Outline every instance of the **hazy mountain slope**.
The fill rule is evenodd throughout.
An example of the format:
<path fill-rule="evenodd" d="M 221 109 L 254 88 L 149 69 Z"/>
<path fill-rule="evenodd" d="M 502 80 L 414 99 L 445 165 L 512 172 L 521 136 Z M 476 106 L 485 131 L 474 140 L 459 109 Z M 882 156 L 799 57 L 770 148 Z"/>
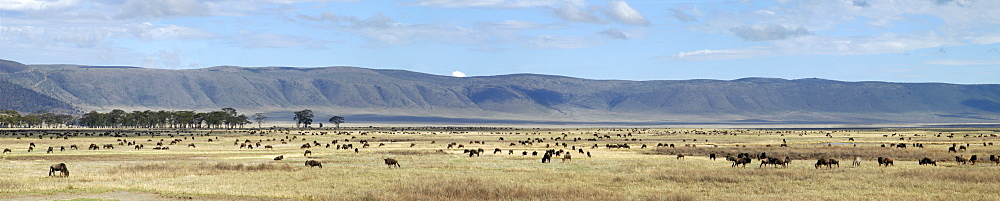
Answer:
<path fill-rule="evenodd" d="M 817 79 L 790 80 L 762 78 L 748 78 L 730 81 L 710 80 L 646 81 L 591 80 L 558 76 L 523 74 L 462 78 L 434 75 L 398 70 L 383 70 L 346 67 L 309 68 L 265 67 L 259 68 L 221 67 L 187 70 L 170 70 L 123 67 L 105 67 L 62 65 L 12 65 L 0 61 L 0 78 L 86 110 L 107 110 L 113 108 L 136 109 L 200 110 L 233 107 L 246 111 L 266 111 L 282 114 L 288 111 L 306 108 L 315 110 L 321 114 L 403 116 L 426 116 L 474 119 L 495 119 L 574 122 L 749 122 L 788 121 L 807 122 L 993 122 L 1000 117 L 1000 85 L 964 85 L 933 83 L 845 82 Z"/>

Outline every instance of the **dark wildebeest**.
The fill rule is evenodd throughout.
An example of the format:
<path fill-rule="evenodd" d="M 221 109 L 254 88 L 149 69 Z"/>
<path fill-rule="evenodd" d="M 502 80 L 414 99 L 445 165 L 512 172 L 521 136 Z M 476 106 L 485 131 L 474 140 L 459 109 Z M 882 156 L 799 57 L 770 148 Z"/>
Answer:
<path fill-rule="evenodd" d="M 990 156 L 989 160 L 995 163 L 997 164 L 995 165 L 1000 165 L 1000 157 L 999 157 L 995 155 L 990 155 Z"/>
<path fill-rule="evenodd" d="M 542 161 L 542 163 L 546 163 L 551 161 L 551 159 L 552 155 L 550 153 L 546 152 L 543 156 Z"/>
<path fill-rule="evenodd" d="M 187 146 L 191 148 L 196 148 L 195 144 L 193 143 L 191 143 Z"/>
<path fill-rule="evenodd" d="M 854 162 L 853 160 L 852 166 L 860 166 L 860 165 L 862 161 L 861 157 L 855 157 Z"/>
<path fill-rule="evenodd" d="M 828 159 L 824 158 L 819 158 L 821 159 L 818 159 L 814 166 L 815 169 L 817 169 L 822 166 L 828 166 L 829 168 L 829 163 Z"/>
<path fill-rule="evenodd" d="M 975 165 L 978 160 L 978 156 L 976 155 L 972 155 L 969 160 L 969 162 L 972 164 L 970 165 Z"/>
<path fill-rule="evenodd" d="M 62 176 L 67 177 L 69 176 L 69 172 L 67 167 L 66 164 L 62 163 L 58 163 L 60 164 L 57 164 L 50 166 L 49 176 L 53 176 L 53 174 L 56 170 L 57 171 L 61 172 Z"/>
<path fill-rule="evenodd" d="M 273 159 L 277 161 L 278 160 L 282 160 L 284 158 L 283 155 L 280 155 L 276 157 Z"/>
<path fill-rule="evenodd" d="M 828 160 L 828 165 L 826 165 L 830 168 L 832 168 L 833 165 L 835 165 L 839 168 L 840 167 L 839 164 L 839 160 L 835 159 L 831 159 L 833 158 L 829 159 Z"/>
<path fill-rule="evenodd" d="M 925 157 L 921 159 L 918 162 L 919 165 L 932 165 L 936 166 L 936 161 L 932 159 Z"/>
<path fill-rule="evenodd" d="M 306 150 L 306 153 L 302 153 L 302 156 L 306 156 L 314 154 L 313 153 L 312 151 Z"/>
<path fill-rule="evenodd" d="M 963 156 L 955 156 L 955 158 L 956 162 L 960 164 L 961 165 L 963 165 L 967 163 L 968 161 L 968 159 Z"/>
<path fill-rule="evenodd" d="M 686 156 L 683 154 L 677 154 L 676 157 L 678 160 L 682 159 Z"/>
<path fill-rule="evenodd" d="M 48 147 L 47 151 L 46 152 L 46 153 L 50 153 L 54 152 L 54 148 L 52 147 Z"/>
<path fill-rule="evenodd" d="M 74 144 L 75 145 L 71 145 L 70 148 L 76 150 L 78 150 L 78 146 Z"/>
<path fill-rule="evenodd" d="M 563 156 L 562 161 L 563 162 L 565 162 L 567 160 L 571 160 L 571 156 L 569 152 L 568 152 Z"/>
<path fill-rule="evenodd" d="M 709 156 L 710 159 L 712 160 L 716 160 L 716 155 L 715 153 L 711 153 Z"/>
<path fill-rule="evenodd" d="M 267 149 L 272 149 L 273 151 L 273 146 L 271 145 L 265 145 L 264 148 Z"/>
<path fill-rule="evenodd" d="M 745 168 L 746 165 L 751 163 L 752 161 L 751 157 L 740 157 L 733 160 L 733 164 L 732 167 L 736 167 L 740 165 Z"/>
<path fill-rule="evenodd" d="M 893 160 L 887 157 L 878 157 L 878 160 L 879 166 L 883 166 L 884 165 L 886 167 L 890 166 L 894 166 L 893 164 Z"/>
<path fill-rule="evenodd" d="M 395 167 L 399 168 L 401 167 L 397 160 L 392 158 L 383 158 L 386 165 L 390 168 L 394 166 L 397 166 Z"/>
<path fill-rule="evenodd" d="M 11 152 L 11 149 L 7 148 L 6 147 L 3 151 L 3 154 L 6 154 Z"/>
<path fill-rule="evenodd" d="M 311 168 L 312 167 L 318 167 L 322 168 L 322 163 L 318 161 L 314 160 L 307 160 L 306 162 L 305 160 L 305 165 Z"/>
<path fill-rule="evenodd" d="M 948 152 L 956 152 L 957 154 L 957 151 L 955 147 L 949 147 L 948 150 Z"/>

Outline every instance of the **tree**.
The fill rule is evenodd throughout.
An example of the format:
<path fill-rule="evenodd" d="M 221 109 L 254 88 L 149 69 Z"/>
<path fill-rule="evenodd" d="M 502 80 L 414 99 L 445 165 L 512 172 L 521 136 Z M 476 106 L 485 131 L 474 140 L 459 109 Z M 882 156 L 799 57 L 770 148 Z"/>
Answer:
<path fill-rule="evenodd" d="M 21 116 L 18 111 L 10 110 L 0 110 L 0 127 L 13 127 L 19 124 Z"/>
<path fill-rule="evenodd" d="M 310 127 L 308 126 L 312 123 L 313 119 L 312 119 L 314 116 L 312 111 L 308 109 L 305 109 L 300 111 L 294 112 L 295 118 L 294 116 L 293 120 L 296 120 L 296 124 L 298 128 L 300 124 L 305 126 L 306 127 Z"/>
<path fill-rule="evenodd" d="M 329 119 L 329 122 L 335 124 L 335 126 L 339 129 L 340 124 L 343 123 L 344 123 L 344 117 L 338 116 L 334 116 Z"/>
<path fill-rule="evenodd" d="M 254 122 L 258 123 L 258 127 L 260 128 L 262 123 L 265 122 L 265 121 L 267 117 L 264 113 L 256 113 L 251 117 L 256 121 Z"/>

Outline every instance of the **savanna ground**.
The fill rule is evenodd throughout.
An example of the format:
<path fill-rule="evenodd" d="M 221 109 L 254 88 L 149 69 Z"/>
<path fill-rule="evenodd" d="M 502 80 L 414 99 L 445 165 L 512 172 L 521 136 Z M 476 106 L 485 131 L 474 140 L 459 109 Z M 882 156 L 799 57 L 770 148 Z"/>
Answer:
<path fill-rule="evenodd" d="M 986 128 L 939 129 L 696 129 L 498 128 L 488 127 L 466 128 L 453 127 L 365 128 L 298 130 L 153 129 L 0 129 L 0 148 L 13 149 L 0 160 L 0 199 L 29 200 L 80 199 L 162 200 L 481 200 L 899 200 L 1000 200 L 1000 167 L 989 161 L 989 155 L 1000 155 L 1000 129 Z M 758 159 L 746 167 L 733 168 L 724 156 L 742 152 L 792 158 L 793 162 L 786 168 L 760 167 Z M 573 159 L 563 162 L 558 156 L 549 163 L 540 163 L 541 153 L 548 149 L 571 151 Z M 71 173 L 69 177 L 48 177 L 48 166 L 66 162 Z M 818 157 L 840 158 L 841 167 L 816 169 L 813 165 Z M 959 165 L 953 160 L 956 155 L 978 155 L 980 159 L 977 165 Z M 889 157 L 895 160 L 894 167 L 878 167 L 875 157 Z M 938 166 L 919 166 L 916 161 L 924 156 L 938 160 Z M 384 156 L 400 160 L 401 168 L 388 168 L 383 161 Z M 303 156 L 302 144 L 315 142 L 322 144 L 309 149 L 314 155 Z M 86 150 L 89 144 L 114 144 L 114 149 Z M 952 144 L 969 145 L 967 150 L 957 153 L 946 152 Z M 239 148 L 245 140 L 274 147 Z M 469 157 L 463 149 L 485 149 L 480 157 Z M 309 168 L 303 165 L 306 160 L 319 160 L 324 167 Z M 631 149 L 608 149 L 605 144 L 629 144 Z M 142 150 L 119 144 L 120 140 L 142 144 Z M 860 167 L 851 167 L 851 161 L 857 156 L 864 159 Z M 334 148 L 351 143 L 358 151 Z M 881 147 L 898 143 L 912 145 L 904 148 Z M 152 150 L 162 139 L 167 150 Z M 464 148 L 446 148 L 449 143 L 461 144 Z M 708 160 L 709 153 L 717 153 L 719 160 Z M 531 144 L 518 143 L 530 139 L 542 139 Z M 362 148 L 361 140 L 367 140 L 371 147 Z M 674 148 L 657 146 L 657 144 L 675 144 Z M 28 152 L 29 143 L 37 144 L 33 151 Z M 173 139 L 181 139 L 176 145 L 168 145 Z M 46 153 L 47 147 L 55 147 L 54 153 Z M 787 140 L 788 147 L 779 147 L 783 140 Z M 923 144 L 924 148 L 911 147 L 915 143 Z M 76 135 L 60 139 L 60 134 Z M 574 147 L 592 155 L 580 154 Z M 285 160 L 272 160 L 282 154 Z M 688 155 L 678 160 L 675 154 Z M 76 144 L 80 149 L 69 149 Z"/>

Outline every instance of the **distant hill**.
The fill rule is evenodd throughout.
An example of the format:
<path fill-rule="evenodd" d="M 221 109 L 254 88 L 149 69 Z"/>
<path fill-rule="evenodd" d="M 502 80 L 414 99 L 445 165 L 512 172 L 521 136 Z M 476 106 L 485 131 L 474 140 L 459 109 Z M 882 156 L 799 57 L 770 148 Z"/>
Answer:
<path fill-rule="evenodd" d="M 435 75 L 399 70 L 385 70 L 348 67 L 304 68 L 280 67 L 217 67 L 187 70 L 171 70 L 128 67 L 61 65 L 6 65 L 11 61 L 0 61 L 0 78 L 9 82 L 85 110 L 109 110 L 115 108 L 130 110 L 214 110 L 224 107 L 234 107 L 243 112 L 269 112 L 276 120 L 285 119 L 293 110 L 313 109 L 319 117 L 337 114 L 358 121 L 426 122 L 564 123 L 643 124 L 728 123 L 904 123 L 997 122 L 1000 117 L 1000 85 L 968 85 L 933 83 L 846 82 L 818 79 L 791 80 L 767 78 L 747 78 L 735 80 L 670 80 L 648 81 L 592 80 L 550 75 L 522 74 L 461 78 Z"/>
<path fill-rule="evenodd" d="M 67 114 L 73 114 L 78 113 L 77 109 L 66 103 L 36 92 L 8 82 L 0 81 L 0 109 L 8 109 L 17 111 L 23 113 L 31 113 L 42 110 L 52 112 Z"/>

